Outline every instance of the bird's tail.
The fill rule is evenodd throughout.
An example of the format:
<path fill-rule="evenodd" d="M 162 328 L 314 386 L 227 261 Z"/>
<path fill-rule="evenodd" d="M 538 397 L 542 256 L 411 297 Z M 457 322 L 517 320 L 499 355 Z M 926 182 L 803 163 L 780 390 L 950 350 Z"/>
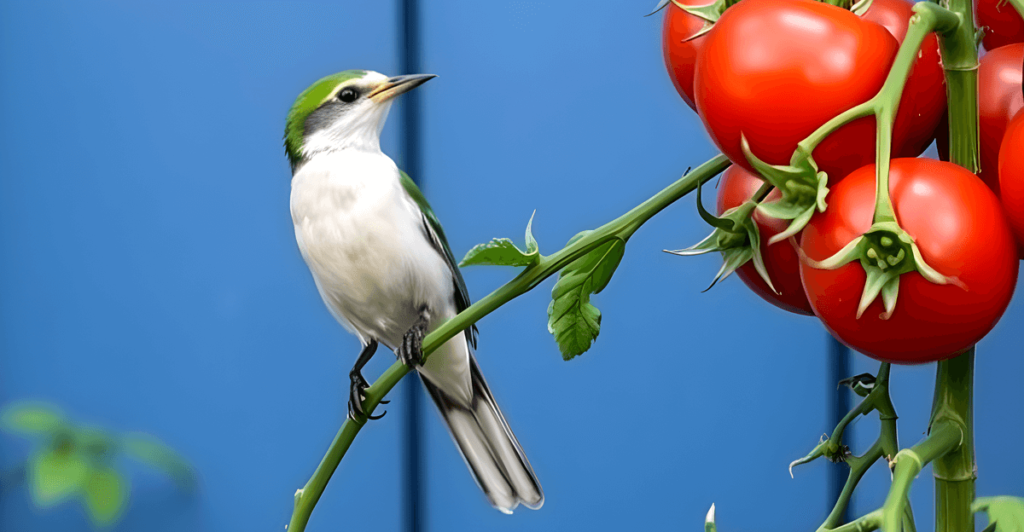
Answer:
<path fill-rule="evenodd" d="M 470 404 L 466 404 L 442 390 L 425 378 L 421 379 L 444 419 L 451 435 L 479 485 L 494 507 L 505 513 L 510 513 L 520 503 L 531 509 L 538 509 L 543 505 L 544 499 L 541 486 L 520 445 L 497 405 L 471 351 L 469 356 L 472 391 Z"/>

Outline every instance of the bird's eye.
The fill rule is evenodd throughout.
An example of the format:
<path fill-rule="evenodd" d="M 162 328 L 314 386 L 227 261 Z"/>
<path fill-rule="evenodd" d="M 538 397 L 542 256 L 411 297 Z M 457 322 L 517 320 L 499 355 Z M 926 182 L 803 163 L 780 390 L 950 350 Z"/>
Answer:
<path fill-rule="evenodd" d="M 341 101 L 346 103 L 350 103 L 356 100 L 359 95 L 357 91 L 351 88 L 346 88 L 339 92 L 337 97 Z"/>

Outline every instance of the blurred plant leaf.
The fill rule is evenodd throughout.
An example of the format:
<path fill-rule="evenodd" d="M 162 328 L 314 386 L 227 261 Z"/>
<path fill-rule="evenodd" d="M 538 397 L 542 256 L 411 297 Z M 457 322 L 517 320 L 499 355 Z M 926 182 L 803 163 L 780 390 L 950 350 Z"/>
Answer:
<path fill-rule="evenodd" d="M 99 467 L 89 471 L 82 491 L 82 495 L 90 518 L 94 524 L 101 526 L 108 526 L 116 521 L 124 508 L 128 492 L 128 480 L 109 467 Z"/>
<path fill-rule="evenodd" d="M 129 454 L 149 465 L 164 471 L 180 486 L 184 488 L 191 488 L 194 484 L 194 475 L 190 466 L 176 453 L 172 449 L 155 438 L 145 434 L 133 433 L 125 436 L 122 441 L 123 449 Z"/>
<path fill-rule="evenodd" d="M 57 504 L 76 492 L 82 487 L 87 477 L 89 470 L 86 460 L 78 453 L 63 446 L 59 446 L 37 454 L 30 459 L 28 466 L 28 481 L 30 493 L 33 501 L 38 507 L 47 507 Z"/>
<path fill-rule="evenodd" d="M 587 351 L 600 332 L 601 311 L 590 303 L 590 295 L 599 293 L 606 287 L 623 256 L 626 242 L 618 238 L 613 238 L 562 269 L 552 291 L 552 300 L 548 308 L 548 330 L 554 335 L 564 359 L 569 360 Z M 584 231 L 571 238 L 567 245 L 571 245 L 591 231 Z"/>
<path fill-rule="evenodd" d="M 63 422 L 63 416 L 55 409 L 39 403 L 26 403 L 8 405 L 0 416 L 0 425 L 6 430 L 26 434 L 51 434 L 60 428 Z"/>
<path fill-rule="evenodd" d="M 981 497 L 976 499 L 972 506 L 973 512 L 986 511 L 990 523 L 984 530 L 988 532 L 1024 532 L 1024 498 L 1008 496 L 998 496 L 996 497 Z"/>

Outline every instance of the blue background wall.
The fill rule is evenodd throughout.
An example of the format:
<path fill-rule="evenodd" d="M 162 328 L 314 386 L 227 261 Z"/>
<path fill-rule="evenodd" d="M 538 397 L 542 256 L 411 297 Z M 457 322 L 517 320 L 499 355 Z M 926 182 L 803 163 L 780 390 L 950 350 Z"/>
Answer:
<path fill-rule="evenodd" d="M 126 461 L 134 486 L 129 509 L 115 530 L 281 530 L 289 519 L 293 492 L 308 478 L 345 415 L 345 383 L 359 345 L 325 311 L 295 246 L 288 213 L 289 171 L 281 146 L 284 114 L 299 91 L 324 74 L 350 68 L 398 70 L 397 8 L 390 2 L 179 2 L 7 2 L 0 5 L 0 404 L 31 397 L 57 403 L 76 420 L 156 435 L 190 459 L 201 481 L 195 494 L 180 493 L 164 478 Z M 547 502 L 541 511 L 502 516 L 485 503 L 435 414 L 426 407 L 426 524 L 430 530 L 619 530 L 637 527 L 696 531 L 713 501 L 723 530 L 813 530 L 827 512 L 824 462 L 805 466 L 789 480 L 786 465 L 809 450 L 830 426 L 825 414 L 835 386 L 826 381 L 825 335 L 814 319 L 793 317 L 764 304 L 735 279 L 700 294 L 719 265 L 714 257 L 683 259 L 660 252 L 697 242 L 706 232 L 688 197 L 652 221 L 633 238 L 612 284 L 594 300 L 604 313 L 604 330 L 591 352 L 565 363 L 545 327 L 550 282 L 481 321 L 480 363 L 545 487 Z M 618 216 L 715 153 L 697 118 L 674 93 L 660 58 L 660 17 L 642 18 L 653 2 L 430 2 L 422 7 L 424 70 L 441 76 L 423 87 L 423 183 L 457 255 L 494 236 L 520 237 L 531 211 L 542 252 L 552 253 L 574 234 Z M 993 334 L 979 348 L 976 400 L 979 494 L 1024 493 L 1022 354 L 1019 337 L 1024 305 L 1019 296 Z M 362 432 L 315 510 L 309 530 L 400 528 L 402 417 L 408 401 L 398 392 L 386 418 Z M 32 509 L 24 488 L 6 486 L 0 496 L 0 530 L 88 530 L 83 511 L 72 503 L 47 512 Z M 926 427 L 934 368 L 896 368 L 892 383 L 904 445 L 917 441 Z M 511 269 L 466 269 L 472 296 L 478 299 L 514 275 Z M 880 505 L 889 476 L 877 467 L 854 505 L 857 515 Z M 930 471 L 914 486 L 913 501 L 921 530 L 932 527 Z M 0 434 L 0 467 L 13 467 L 31 451 L 27 440 Z M 865 449 L 878 423 L 868 417 L 857 423 L 853 449 Z M 382 146 L 401 163 L 395 112 Z M 877 363 L 855 354 L 853 372 L 875 371 Z M 392 361 L 385 351 L 367 370 L 375 376 Z M 728 313 L 744 330 L 729 331 L 719 323 Z"/>

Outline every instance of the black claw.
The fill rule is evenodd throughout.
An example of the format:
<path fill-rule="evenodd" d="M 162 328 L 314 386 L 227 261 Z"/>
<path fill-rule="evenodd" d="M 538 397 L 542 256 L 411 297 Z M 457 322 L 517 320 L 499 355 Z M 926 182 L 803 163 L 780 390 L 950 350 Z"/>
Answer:
<path fill-rule="evenodd" d="M 406 365 L 412 367 L 422 365 L 423 359 L 422 346 L 422 342 L 426 334 L 426 330 L 429 321 L 427 309 L 425 307 L 421 309 L 420 316 L 410 329 L 403 336 L 403 341 L 396 354 L 401 361 Z"/>
<path fill-rule="evenodd" d="M 379 404 L 389 404 L 390 402 L 390 400 L 383 400 L 379 401 Z"/>
<path fill-rule="evenodd" d="M 386 409 L 382 414 L 378 416 L 369 415 L 365 416 L 370 420 L 378 420 L 384 417 L 387 413 Z"/>

